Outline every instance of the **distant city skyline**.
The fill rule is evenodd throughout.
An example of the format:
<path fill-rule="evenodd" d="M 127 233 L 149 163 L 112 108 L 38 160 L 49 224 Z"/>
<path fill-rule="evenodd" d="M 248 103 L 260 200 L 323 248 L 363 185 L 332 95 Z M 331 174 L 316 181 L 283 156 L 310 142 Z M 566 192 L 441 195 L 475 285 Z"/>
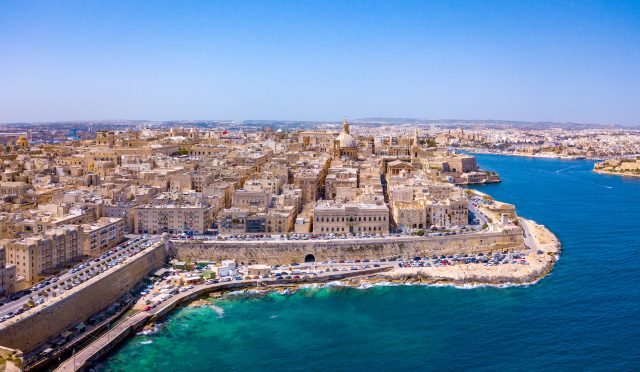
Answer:
<path fill-rule="evenodd" d="M 640 2 L 508 2 L 384 2 L 372 1 L 334 2 L 157 2 L 7 1 L 0 3 L 0 123 L 93 120 L 251 120 L 338 121 L 346 114 L 349 118 L 394 117 L 426 119 L 491 120 L 640 125 Z"/>

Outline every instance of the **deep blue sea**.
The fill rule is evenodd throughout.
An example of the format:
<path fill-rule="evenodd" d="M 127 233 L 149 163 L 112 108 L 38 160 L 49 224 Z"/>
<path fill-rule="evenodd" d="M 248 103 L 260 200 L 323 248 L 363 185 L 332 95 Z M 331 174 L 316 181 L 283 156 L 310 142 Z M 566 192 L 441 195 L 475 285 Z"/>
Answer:
<path fill-rule="evenodd" d="M 489 155 L 477 155 L 481 167 L 499 172 L 504 180 L 499 184 L 478 187 L 497 199 L 517 204 L 518 214 L 544 224 L 558 236 L 563 246 L 561 257 L 551 274 L 536 284 L 525 287 L 460 289 L 452 287 L 405 286 L 363 289 L 331 288 L 303 290 L 289 296 L 274 294 L 258 299 L 233 298 L 214 302 L 225 312 L 208 307 L 180 309 L 170 318 L 162 330 L 152 336 L 136 336 L 102 363 L 108 371 L 339 371 L 474 370 L 478 371 L 573 370 L 640 370 L 640 180 L 592 173 L 592 161 L 570 161 Z"/>

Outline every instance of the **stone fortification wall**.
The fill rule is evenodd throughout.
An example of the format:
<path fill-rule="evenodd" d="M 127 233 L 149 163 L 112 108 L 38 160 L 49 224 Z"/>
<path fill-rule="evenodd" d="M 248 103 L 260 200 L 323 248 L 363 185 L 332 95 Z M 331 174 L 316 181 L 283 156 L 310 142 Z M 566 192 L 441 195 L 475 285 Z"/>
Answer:
<path fill-rule="evenodd" d="M 521 230 L 515 229 L 510 232 L 503 232 L 430 237 L 384 238 L 360 240 L 355 239 L 343 240 L 278 241 L 262 242 L 240 241 L 193 241 L 175 240 L 170 242 L 171 255 L 180 260 L 191 260 L 206 259 L 219 261 L 225 259 L 235 259 L 240 262 L 251 263 L 255 262 L 273 264 L 282 263 L 303 262 L 307 254 L 312 254 L 316 261 L 359 259 L 376 259 L 403 256 L 426 256 L 448 254 L 461 254 L 498 251 L 522 247 L 524 243 Z"/>
<path fill-rule="evenodd" d="M 3 323 L 0 327 L 0 345 L 20 350 L 24 352 L 32 350 L 49 339 L 56 336 L 66 329 L 87 319 L 92 315 L 106 308 L 130 290 L 150 272 L 160 267 L 165 263 L 167 254 L 166 244 L 161 243 L 136 256 L 133 261 L 126 262 L 121 266 L 92 279 L 67 292 L 43 309 L 39 307 L 24 313 L 20 316 Z"/>

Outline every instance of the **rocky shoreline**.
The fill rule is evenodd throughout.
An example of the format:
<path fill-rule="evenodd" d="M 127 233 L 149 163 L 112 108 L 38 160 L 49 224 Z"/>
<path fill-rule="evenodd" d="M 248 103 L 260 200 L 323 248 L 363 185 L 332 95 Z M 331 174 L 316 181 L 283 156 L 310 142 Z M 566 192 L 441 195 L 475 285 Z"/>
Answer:
<path fill-rule="evenodd" d="M 532 221 L 520 218 L 521 223 L 526 224 L 537 246 L 526 255 L 528 265 L 516 264 L 506 264 L 495 266 L 487 266 L 480 264 L 468 264 L 438 267 L 396 268 L 388 272 L 378 275 L 383 279 L 404 283 L 431 284 L 447 284 L 459 286 L 485 286 L 489 285 L 498 286 L 503 286 L 507 284 L 518 285 L 527 285 L 535 283 L 550 273 L 559 256 L 561 245 L 556 236 L 545 227 Z"/>
<path fill-rule="evenodd" d="M 601 157 L 590 156 L 582 155 L 561 155 L 549 153 L 539 153 L 533 154 L 523 153 L 505 152 L 493 151 L 477 148 L 463 148 L 463 150 L 478 154 L 500 155 L 505 156 L 514 156 L 532 158 L 550 159 L 569 160 L 598 160 L 603 158 Z"/>
<path fill-rule="evenodd" d="M 619 176 L 628 177 L 640 178 L 640 174 L 624 173 L 622 172 L 610 171 L 599 169 L 593 169 L 594 173 L 609 175 Z"/>

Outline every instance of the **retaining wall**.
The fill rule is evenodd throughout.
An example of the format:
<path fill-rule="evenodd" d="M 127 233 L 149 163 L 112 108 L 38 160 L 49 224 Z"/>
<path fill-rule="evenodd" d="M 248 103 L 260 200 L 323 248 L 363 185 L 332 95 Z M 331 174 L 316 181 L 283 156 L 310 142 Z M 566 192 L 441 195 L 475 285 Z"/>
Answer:
<path fill-rule="evenodd" d="M 132 260 L 101 275 L 93 278 L 58 297 L 45 308 L 38 307 L 28 311 L 0 325 L 0 345 L 28 352 L 70 327 L 88 319 L 92 315 L 103 310 L 129 291 L 150 272 L 163 266 L 166 260 L 167 254 L 166 244 L 161 243 L 143 252 Z"/>
<path fill-rule="evenodd" d="M 520 248 L 524 245 L 521 229 L 514 229 L 508 232 L 485 233 L 431 237 L 384 238 L 359 240 L 353 239 L 294 241 L 281 240 L 256 242 L 246 241 L 202 241 L 174 240 L 170 242 L 171 255 L 180 260 L 199 260 L 206 259 L 218 261 L 225 259 L 234 259 L 239 262 L 252 263 L 283 264 L 295 262 L 304 262 L 305 256 L 312 253 L 317 261 L 359 259 L 376 259 L 403 256 L 426 256 L 448 254 L 464 254 L 497 251 Z"/>

